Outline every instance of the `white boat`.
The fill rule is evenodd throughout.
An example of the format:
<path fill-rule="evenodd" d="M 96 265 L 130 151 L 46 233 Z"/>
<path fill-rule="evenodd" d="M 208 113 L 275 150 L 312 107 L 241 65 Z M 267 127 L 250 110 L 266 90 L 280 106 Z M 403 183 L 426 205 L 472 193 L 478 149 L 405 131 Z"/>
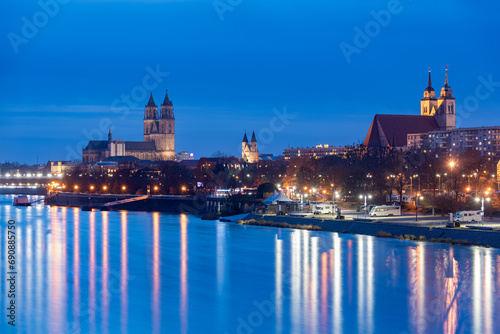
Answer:
<path fill-rule="evenodd" d="M 31 206 L 31 202 L 29 201 L 27 196 L 25 195 L 21 195 L 14 198 L 13 206 Z"/>

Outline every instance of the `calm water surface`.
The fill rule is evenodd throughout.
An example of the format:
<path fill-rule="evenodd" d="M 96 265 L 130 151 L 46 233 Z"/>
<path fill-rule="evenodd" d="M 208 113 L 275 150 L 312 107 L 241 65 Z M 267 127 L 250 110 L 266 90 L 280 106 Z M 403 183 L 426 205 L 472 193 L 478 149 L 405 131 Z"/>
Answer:
<path fill-rule="evenodd" d="M 500 250 L 382 239 L 364 236 L 245 226 L 201 220 L 195 216 L 136 212 L 85 212 L 72 208 L 38 206 L 26 208 L 11 207 L 11 198 L 0 197 L 0 262 L 1 278 L 6 276 L 6 225 L 8 219 L 15 219 L 17 228 L 17 333 L 342 333 L 500 333 Z M 6 282 L 3 278 L 0 282 L 0 307 L 7 308 Z M 15 332 L 9 327 L 3 310 L 0 332 Z"/>

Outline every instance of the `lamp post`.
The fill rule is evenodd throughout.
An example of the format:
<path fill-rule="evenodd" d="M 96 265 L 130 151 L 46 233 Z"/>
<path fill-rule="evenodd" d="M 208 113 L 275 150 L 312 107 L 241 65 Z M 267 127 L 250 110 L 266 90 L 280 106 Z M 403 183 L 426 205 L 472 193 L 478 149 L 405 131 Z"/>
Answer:
<path fill-rule="evenodd" d="M 450 173 L 451 185 L 452 189 L 455 193 L 455 199 L 458 200 L 458 193 L 456 185 L 456 180 L 453 179 L 453 168 L 456 164 L 455 161 L 450 161 L 449 163 L 450 169 Z"/>
<path fill-rule="evenodd" d="M 481 198 L 477 197 L 476 198 L 475 200 L 477 201 L 481 200 L 481 211 L 482 221 L 484 221 L 484 213 L 485 213 L 484 209 L 485 195 L 488 195 L 489 192 L 487 191 L 483 193 L 485 194 L 481 194 Z M 490 200 L 489 196 L 486 200 L 488 203 Z"/>
<path fill-rule="evenodd" d="M 364 199 L 364 214 L 366 218 L 367 206 L 367 198 L 371 199 L 372 197 L 371 195 L 367 195 L 365 192 Z M 359 198 L 362 199 L 363 199 L 363 195 L 359 195 Z"/>
<path fill-rule="evenodd" d="M 417 196 L 415 197 L 416 205 L 416 216 L 415 220 L 418 221 L 418 203 L 419 197 L 422 201 L 423 200 L 423 196 L 422 198 L 420 193 L 417 193 Z"/>
<path fill-rule="evenodd" d="M 332 211 L 332 216 L 334 216 L 335 200 L 335 192 L 333 186 L 333 184 L 331 184 L 332 188 L 332 206 L 331 213 Z"/>

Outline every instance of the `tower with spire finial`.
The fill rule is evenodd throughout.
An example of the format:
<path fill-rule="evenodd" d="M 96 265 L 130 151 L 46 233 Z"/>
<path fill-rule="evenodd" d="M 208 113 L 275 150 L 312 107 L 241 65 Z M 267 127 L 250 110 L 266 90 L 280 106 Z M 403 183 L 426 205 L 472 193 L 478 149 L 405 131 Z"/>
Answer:
<path fill-rule="evenodd" d="M 148 155 L 149 159 L 154 160 L 175 160 L 175 120 L 173 110 L 173 104 L 168 95 L 167 91 L 164 100 L 160 110 L 160 114 L 158 116 L 158 106 L 155 104 L 152 93 L 151 94 L 148 103 L 145 107 L 144 124 L 144 142 L 154 142 L 156 149 L 156 151 Z"/>
<path fill-rule="evenodd" d="M 437 110 L 435 116 L 437 122 L 440 128 L 444 130 L 451 130 L 455 129 L 456 125 L 455 108 L 455 99 L 453 96 L 452 90 L 448 83 L 448 68 L 446 68 L 445 82 L 443 87 L 442 87 L 440 96 L 437 100 Z"/>
<path fill-rule="evenodd" d="M 107 140 L 91 140 L 87 146 L 82 151 L 82 159 L 84 163 L 88 163 L 97 162 L 109 157 L 122 156 L 132 156 L 142 160 L 162 161 L 171 160 L 175 160 L 176 156 L 175 147 L 175 119 L 173 109 L 173 103 L 169 98 L 167 91 L 160 110 L 155 103 L 152 93 L 150 94 L 148 102 L 145 106 L 143 124 L 143 141 L 126 141 L 113 138 L 110 127 Z"/>
<path fill-rule="evenodd" d="M 158 107 L 155 103 L 151 92 L 149 100 L 145 108 L 144 119 L 143 124 L 144 122 L 144 141 L 151 141 L 152 137 L 151 136 L 158 133 L 158 121 L 157 123 L 158 115 Z"/>
<path fill-rule="evenodd" d="M 437 100 L 435 96 L 435 91 L 432 86 L 431 77 L 431 70 L 429 70 L 428 85 L 426 89 L 424 91 L 424 96 L 421 100 L 421 115 L 424 116 L 431 116 L 435 115 L 437 108 L 438 105 Z"/>
<path fill-rule="evenodd" d="M 250 163 L 254 163 L 258 162 L 259 158 L 257 146 L 257 142 L 255 134 L 255 132 L 252 133 L 252 135 L 250 143 L 249 143 L 247 135 L 245 130 L 245 133 L 242 142 L 242 157 L 246 162 Z"/>
<path fill-rule="evenodd" d="M 246 130 L 242 141 L 242 158 L 246 161 L 248 161 L 247 158 L 250 151 L 249 146 L 249 142 L 247 137 Z"/>

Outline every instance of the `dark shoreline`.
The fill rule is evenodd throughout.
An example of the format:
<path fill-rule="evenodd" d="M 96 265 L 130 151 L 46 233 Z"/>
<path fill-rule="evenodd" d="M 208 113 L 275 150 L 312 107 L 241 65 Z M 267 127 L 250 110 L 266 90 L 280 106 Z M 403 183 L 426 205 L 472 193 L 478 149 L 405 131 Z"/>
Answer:
<path fill-rule="evenodd" d="M 108 210 L 147 211 L 145 212 L 156 211 L 161 212 L 203 214 L 206 211 L 206 200 L 202 198 L 196 198 L 180 196 L 153 196 L 137 201 L 110 206 Z M 104 204 L 121 200 L 131 199 L 139 196 L 132 195 L 108 194 L 104 195 L 77 193 L 58 193 L 54 196 L 47 196 L 44 201 L 46 205 L 77 207 L 86 207 L 92 209 L 100 209 Z"/>
<path fill-rule="evenodd" d="M 314 218 L 300 218 L 284 216 L 270 216 L 251 214 L 244 221 L 248 221 L 252 219 L 259 221 L 263 220 L 272 223 L 270 224 L 258 223 L 259 226 L 271 226 L 279 227 L 275 223 L 286 223 L 281 227 L 292 228 L 296 228 L 293 226 L 306 226 L 319 227 L 322 231 L 329 232 L 368 235 L 389 238 L 394 238 L 410 240 L 450 243 L 455 244 L 500 248 L 500 231 L 491 231 L 477 230 L 462 228 L 453 228 L 431 227 L 419 226 L 377 222 L 365 222 L 350 220 L 322 220 Z"/>

